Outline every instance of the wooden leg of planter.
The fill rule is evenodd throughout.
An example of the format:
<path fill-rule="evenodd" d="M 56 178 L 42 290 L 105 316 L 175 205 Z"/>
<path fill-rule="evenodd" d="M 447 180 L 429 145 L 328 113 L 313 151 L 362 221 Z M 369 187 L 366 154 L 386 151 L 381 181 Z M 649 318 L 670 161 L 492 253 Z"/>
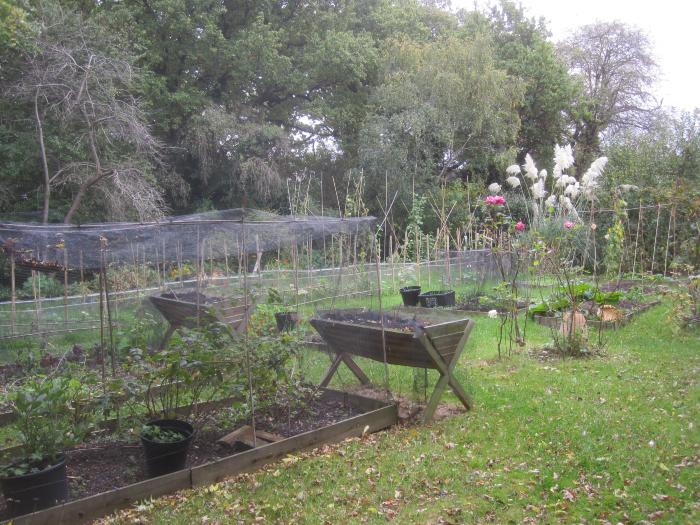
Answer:
<path fill-rule="evenodd" d="M 358 379 L 362 385 L 367 385 L 371 383 L 370 379 L 368 377 L 349 355 L 345 353 L 340 354 L 343 361 Z"/>
<path fill-rule="evenodd" d="M 474 323 L 470 321 L 466 327 L 449 364 L 446 364 L 443 358 L 435 348 L 425 332 L 421 330 L 417 331 L 418 338 L 427 352 L 430 356 L 441 376 L 437 383 L 424 412 L 424 421 L 429 422 L 433 419 L 434 413 L 447 385 L 451 386 L 455 394 L 465 407 L 470 410 L 472 404 L 470 399 L 457 380 L 452 374 L 454 368 L 459 359 L 468 339 Z"/>
<path fill-rule="evenodd" d="M 448 383 L 448 375 L 441 375 L 434 389 L 426 406 L 423 419 L 426 424 L 432 421 L 435 411 L 441 398 Z"/>
<path fill-rule="evenodd" d="M 326 387 L 330 382 L 337 369 L 343 360 L 342 354 L 336 354 L 336 355 L 332 362 L 330 366 L 325 373 L 319 385 L 321 387 Z"/>
<path fill-rule="evenodd" d="M 337 352 L 335 357 L 322 379 L 320 385 L 322 387 L 326 387 L 341 363 L 345 363 L 351 371 L 363 385 L 367 385 L 371 383 L 370 379 L 366 375 L 362 370 L 352 359 L 348 354 L 341 352 Z"/>
<path fill-rule="evenodd" d="M 178 327 L 176 325 L 170 324 L 160 343 L 158 347 L 158 351 L 163 351 L 166 347 L 168 342 Z"/>

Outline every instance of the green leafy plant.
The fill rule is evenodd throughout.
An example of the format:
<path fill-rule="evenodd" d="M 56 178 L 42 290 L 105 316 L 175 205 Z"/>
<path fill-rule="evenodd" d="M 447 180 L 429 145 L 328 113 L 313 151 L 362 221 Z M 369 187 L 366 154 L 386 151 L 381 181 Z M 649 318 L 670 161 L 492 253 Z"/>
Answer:
<path fill-rule="evenodd" d="M 13 461 L 0 469 L 0 475 L 9 476 L 16 476 L 38 471 L 57 461 L 65 448 L 83 440 L 95 425 L 94 412 L 91 402 L 94 397 L 91 388 L 76 378 L 59 377 L 55 378 L 39 377 L 26 382 L 9 396 L 10 405 L 16 417 L 15 426 L 17 430 L 20 444 L 23 448 L 23 456 L 17 461 Z"/>
<path fill-rule="evenodd" d="M 137 414 L 146 414 L 150 419 L 173 417 L 178 409 L 185 409 L 185 417 L 197 417 L 196 405 L 200 402 L 213 398 L 219 394 L 223 384 L 225 373 L 234 362 L 234 356 L 224 357 L 224 350 L 229 343 L 227 339 L 227 326 L 212 324 L 205 328 L 188 330 L 184 329 L 173 337 L 167 348 L 156 352 L 145 351 L 140 347 L 134 347 L 129 350 L 129 356 L 125 365 L 129 373 L 129 378 L 123 381 L 123 388 L 130 396 L 132 410 Z"/>
<path fill-rule="evenodd" d="M 27 279 L 17 291 L 17 295 L 21 298 L 26 299 L 33 299 L 35 295 L 43 297 L 53 297 L 62 296 L 64 293 L 64 287 L 63 283 L 56 279 L 47 275 L 39 273 Z"/>
<path fill-rule="evenodd" d="M 146 424 L 141 427 L 141 436 L 158 443 L 175 443 L 183 440 L 186 436 L 182 433 L 176 430 L 159 427 L 160 426 Z"/>

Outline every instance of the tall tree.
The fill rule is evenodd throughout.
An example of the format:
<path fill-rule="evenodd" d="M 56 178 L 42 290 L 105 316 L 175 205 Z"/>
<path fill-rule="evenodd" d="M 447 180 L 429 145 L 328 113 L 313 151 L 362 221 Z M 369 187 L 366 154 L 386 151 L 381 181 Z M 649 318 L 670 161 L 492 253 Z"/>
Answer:
<path fill-rule="evenodd" d="M 382 195 L 386 175 L 391 186 L 408 194 L 413 178 L 418 191 L 436 183 L 442 177 L 486 172 L 495 155 L 513 145 L 518 127 L 517 109 L 522 93 L 520 82 L 498 68 L 489 39 L 483 36 L 466 40 L 453 38 L 422 44 L 406 41 L 397 42 L 387 53 L 381 82 L 373 97 L 373 110 L 366 120 L 363 132 L 362 164 L 367 175 L 375 179 L 367 185 L 370 190 Z M 370 204 L 374 204 L 374 196 L 370 195 Z"/>
<path fill-rule="evenodd" d="M 657 76 L 657 66 L 652 57 L 651 45 L 647 36 L 640 30 L 632 28 L 620 22 L 600 22 L 582 27 L 560 45 L 560 49 L 572 72 L 581 84 L 582 90 L 571 111 L 573 126 L 572 138 L 576 146 L 576 166 L 587 166 L 600 151 L 601 134 L 627 127 L 643 127 L 647 124 L 649 117 L 659 106 L 651 91 Z"/>
<path fill-rule="evenodd" d="M 11 83 L 7 86 L 10 99 L 25 108 L 27 121 L 34 124 L 41 168 L 43 193 L 42 221 L 48 222 L 52 189 L 59 188 L 71 199 L 63 220 L 70 223 L 90 192 L 96 192 L 104 198 L 102 209 L 112 212 L 112 216 L 124 216 L 134 212 L 141 219 L 161 215 L 164 205 L 153 164 L 158 161 L 159 144 L 149 131 L 147 120 L 130 88 L 137 74 L 131 65 L 130 57 L 111 42 L 101 30 L 75 12 L 50 2 L 44 2 L 37 14 L 38 31 L 33 45 L 25 50 L 15 64 Z M 48 145 L 49 141 L 63 144 L 63 151 L 51 153 Z"/>
<path fill-rule="evenodd" d="M 524 82 L 525 90 L 522 104 L 519 109 L 519 113 L 521 124 L 517 140 L 518 160 L 522 163 L 526 154 L 530 153 L 534 158 L 550 158 L 555 144 L 561 143 L 566 131 L 567 121 L 564 114 L 573 101 L 577 86 L 569 75 L 566 63 L 559 57 L 553 44 L 546 39 L 550 36 L 543 20 L 538 20 L 527 17 L 522 7 L 509 0 L 503 0 L 497 5 L 493 6 L 487 15 L 494 41 L 494 48 L 500 64 L 511 76 L 519 78 Z"/>

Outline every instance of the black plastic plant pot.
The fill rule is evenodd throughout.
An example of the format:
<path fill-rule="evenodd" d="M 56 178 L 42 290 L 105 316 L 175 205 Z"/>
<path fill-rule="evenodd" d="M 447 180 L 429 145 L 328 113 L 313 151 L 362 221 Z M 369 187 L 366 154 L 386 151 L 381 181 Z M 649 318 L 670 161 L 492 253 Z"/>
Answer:
<path fill-rule="evenodd" d="M 421 306 L 430 308 L 437 307 L 444 307 L 455 306 L 455 292 L 452 290 L 448 291 L 430 291 L 422 293 L 418 296 Z"/>
<path fill-rule="evenodd" d="M 280 332 L 293 330 L 296 326 L 298 322 L 299 318 L 297 312 L 278 312 L 274 314 L 277 326 L 278 331 Z"/>
<path fill-rule="evenodd" d="M 174 442 L 161 442 L 146 436 L 142 435 L 141 439 L 144 449 L 146 459 L 147 475 L 151 478 L 177 471 L 185 468 L 189 447 L 193 437 L 194 429 L 190 424 L 184 421 L 173 419 L 163 419 L 149 422 L 147 426 L 157 427 L 163 430 L 174 431 L 182 435 L 182 439 Z"/>
<path fill-rule="evenodd" d="M 8 477 L 0 479 L 0 487 L 5 498 L 8 512 L 12 516 L 19 516 L 54 506 L 68 499 L 68 484 L 66 470 L 66 460 L 65 456 L 60 456 L 57 462 L 38 472 L 18 476 Z"/>
<path fill-rule="evenodd" d="M 417 306 L 421 288 L 420 286 L 407 286 L 409 287 L 404 287 L 399 290 L 401 294 L 404 306 Z"/>

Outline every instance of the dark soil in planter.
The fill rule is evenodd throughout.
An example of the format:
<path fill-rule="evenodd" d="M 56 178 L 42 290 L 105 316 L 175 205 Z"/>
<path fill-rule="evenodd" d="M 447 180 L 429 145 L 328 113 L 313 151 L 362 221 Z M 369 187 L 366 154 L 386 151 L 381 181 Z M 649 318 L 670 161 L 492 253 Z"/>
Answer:
<path fill-rule="evenodd" d="M 69 500 L 74 500 L 118 488 L 147 479 L 144 455 L 141 444 L 135 440 L 129 441 L 107 437 L 84 444 L 67 452 L 67 471 L 70 488 Z M 290 437 L 305 432 L 323 427 L 363 413 L 338 401 L 313 400 L 289 420 L 287 407 L 282 406 L 274 407 L 256 415 L 256 428 L 286 437 Z M 215 421 L 225 420 L 228 411 L 223 409 L 210 415 L 209 419 L 195 436 L 190 448 L 187 461 L 187 467 L 198 466 L 230 455 L 234 453 L 231 449 L 216 444 L 217 440 L 234 429 L 247 423 L 220 425 Z M 5 500 L 0 496 L 0 520 L 8 518 Z"/>
<path fill-rule="evenodd" d="M 339 311 L 337 312 L 331 312 L 324 315 L 324 319 L 374 327 L 381 326 L 382 321 L 379 313 L 374 311 L 364 312 L 355 312 Z M 384 328 L 393 329 L 411 332 L 415 330 L 416 326 L 420 325 L 416 320 L 384 314 Z"/>
<path fill-rule="evenodd" d="M 224 299 L 221 297 L 207 296 L 207 295 L 193 291 L 184 291 L 182 292 L 168 292 L 160 295 L 162 298 L 197 304 L 199 299 L 199 304 L 216 304 Z"/>
<path fill-rule="evenodd" d="M 147 469 L 149 477 L 155 477 L 180 470 L 185 467 L 188 452 L 194 433 L 194 428 L 187 422 L 173 418 L 148 422 L 148 427 L 153 428 L 173 431 L 180 435 L 176 441 L 163 442 L 152 438 L 153 437 L 142 432 L 141 440 L 146 457 Z"/>

